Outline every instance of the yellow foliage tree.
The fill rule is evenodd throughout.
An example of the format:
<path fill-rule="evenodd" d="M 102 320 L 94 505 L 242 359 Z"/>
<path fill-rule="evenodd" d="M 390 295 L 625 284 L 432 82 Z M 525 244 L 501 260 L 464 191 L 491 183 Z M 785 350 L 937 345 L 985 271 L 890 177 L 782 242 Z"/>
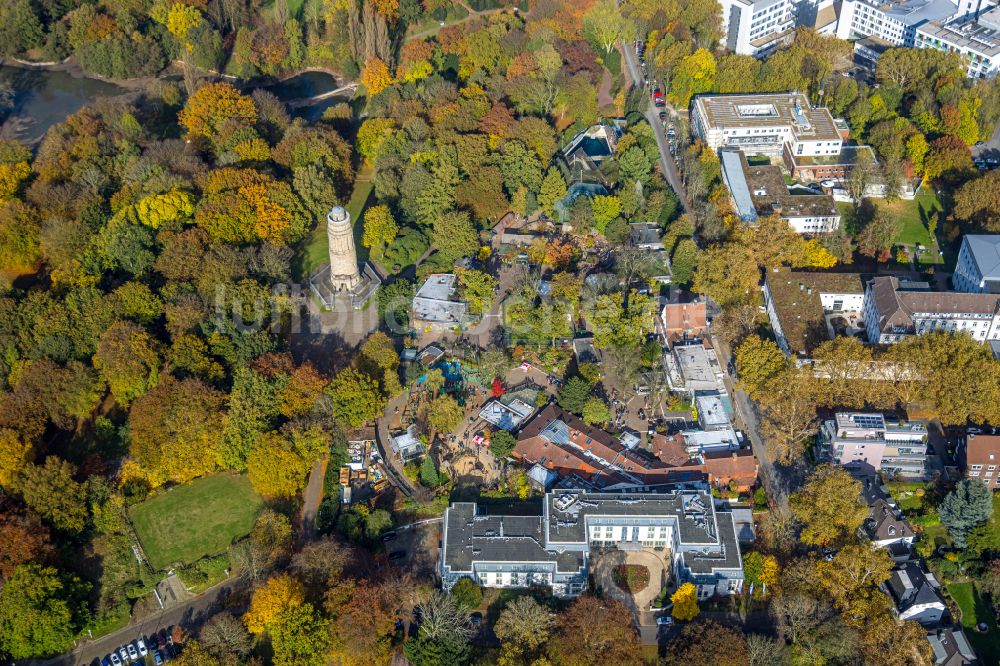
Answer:
<path fill-rule="evenodd" d="M 837 264 L 837 258 L 825 248 L 821 246 L 818 240 L 811 239 L 805 242 L 804 255 L 804 266 L 812 268 L 830 268 Z"/>
<path fill-rule="evenodd" d="M 140 223 L 155 229 L 166 223 L 189 218 L 193 215 L 194 205 L 189 193 L 173 190 L 167 193 L 149 196 L 139 201 L 135 206 L 136 221 Z"/>
<path fill-rule="evenodd" d="M 282 612 L 304 604 L 304 590 L 302 584 L 287 574 L 283 574 L 271 578 L 254 592 L 249 610 L 243 617 L 244 623 L 249 631 L 256 635 L 263 634 L 267 628 Z"/>
<path fill-rule="evenodd" d="M 7 200 L 13 197 L 17 192 L 21 184 L 30 175 L 30 168 L 28 162 L 22 161 L 15 163 L 8 163 L 0 164 L 0 200 Z"/>
<path fill-rule="evenodd" d="M 7 428 L 0 428 L 0 487 L 10 488 L 12 483 L 32 458 L 32 444 L 26 441 L 14 430 Z"/>
<path fill-rule="evenodd" d="M 672 616 L 679 621 L 690 621 L 700 613 L 697 601 L 697 592 L 695 586 L 689 582 L 681 585 L 671 597 L 671 601 L 673 604 Z"/>
<path fill-rule="evenodd" d="M 250 451 L 247 463 L 248 478 L 255 492 L 267 498 L 291 498 L 304 486 L 309 463 L 296 453 L 280 435 L 272 433 L 268 436 L 260 438 Z"/>
<path fill-rule="evenodd" d="M 778 580 L 780 569 L 777 559 L 772 555 L 768 555 L 763 558 L 763 565 L 760 577 L 760 582 L 768 588 L 773 588 L 778 584 Z"/>
<path fill-rule="evenodd" d="M 203 20 L 202 14 L 196 7 L 178 2 L 170 5 L 162 4 L 155 6 L 151 12 L 153 19 L 165 26 L 170 33 L 182 44 L 187 51 L 191 51 L 193 47 L 188 40 L 190 31 L 200 25 Z"/>
<path fill-rule="evenodd" d="M 361 81 L 368 91 L 370 96 L 376 95 L 393 83 L 391 74 L 385 62 L 377 57 L 372 57 L 366 61 L 364 70 L 361 76 Z"/>
<path fill-rule="evenodd" d="M 252 98 L 243 95 L 229 83 L 213 83 L 200 88 L 191 95 L 178 117 L 179 121 L 193 137 L 214 138 L 224 124 L 250 126 L 257 121 L 257 110 Z"/>

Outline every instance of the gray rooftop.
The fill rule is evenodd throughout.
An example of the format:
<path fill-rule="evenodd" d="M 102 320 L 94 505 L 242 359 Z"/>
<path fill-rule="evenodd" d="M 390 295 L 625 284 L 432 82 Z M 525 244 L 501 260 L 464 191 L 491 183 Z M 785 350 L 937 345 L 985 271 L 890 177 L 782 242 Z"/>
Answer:
<path fill-rule="evenodd" d="M 956 13 L 956 5 L 949 0 L 905 0 L 901 2 L 892 2 L 884 4 L 878 7 L 890 17 L 908 27 L 914 27 L 930 21 L 943 21 Z"/>
<path fill-rule="evenodd" d="M 458 324 L 464 322 L 467 314 L 467 303 L 451 300 L 455 292 L 457 277 L 453 274 L 431 274 L 418 289 L 413 300 L 412 310 L 414 319 L 427 322 L 447 324 Z"/>
<path fill-rule="evenodd" d="M 744 157 L 741 151 L 725 149 L 720 152 L 723 174 L 734 201 L 737 213 L 743 222 L 752 222 L 757 220 L 757 212 L 752 199 L 743 166 Z"/>
<path fill-rule="evenodd" d="M 971 256 L 983 278 L 988 281 L 1000 281 L 1000 235 L 964 235 L 963 244 L 967 246 Z"/>

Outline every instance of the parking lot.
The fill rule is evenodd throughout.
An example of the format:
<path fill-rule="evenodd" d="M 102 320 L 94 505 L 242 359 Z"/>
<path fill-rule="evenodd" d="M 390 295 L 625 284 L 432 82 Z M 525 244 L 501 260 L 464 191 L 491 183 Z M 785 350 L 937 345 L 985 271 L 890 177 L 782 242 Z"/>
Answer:
<path fill-rule="evenodd" d="M 171 660 L 179 654 L 179 646 L 175 645 L 172 628 L 167 628 L 146 636 L 139 636 L 133 640 L 120 646 L 100 659 L 95 658 L 91 663 L 101 666 L 125 666 L 136 663 L 155 666 L 159 666 Z"/>

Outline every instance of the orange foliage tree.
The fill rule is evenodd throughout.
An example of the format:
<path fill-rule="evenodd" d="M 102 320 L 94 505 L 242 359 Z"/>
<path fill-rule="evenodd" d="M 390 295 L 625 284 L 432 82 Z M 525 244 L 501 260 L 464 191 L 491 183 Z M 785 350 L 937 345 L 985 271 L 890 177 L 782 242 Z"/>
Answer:
<path fill-rule="evenodd" d="M 257 110 L 252 98 L 243 95 L 229 83 L 213 83 L 198 89 L 189 99 L 177 118 L 192 137 L 201 137 L 215 140 L 226 126 L 243 127 L 253 125 L 257 119 Z"/>

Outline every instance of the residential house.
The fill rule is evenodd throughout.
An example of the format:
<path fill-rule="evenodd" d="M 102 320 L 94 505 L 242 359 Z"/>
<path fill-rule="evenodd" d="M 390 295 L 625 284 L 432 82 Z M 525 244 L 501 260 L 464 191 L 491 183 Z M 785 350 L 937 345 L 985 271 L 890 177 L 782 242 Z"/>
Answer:
<path fill-rule="evenodd" d="M 717 391 L 697 393 L 694 400 L 698 421 L 702 429 L 706 431 L 725 430 L 731 430 L 732 425 L 730 416 L 732 409 L 729 405 L 727 409 L 728 397 L 724 393 Z"/>
<path fill-rule="evenodd" d="M 964 235 L 952 279 L 953 287 L 958 291 L 969 293 L 1000 293 L 1000 234 L 995 235 Z"/>
<path fill-rule="evenodd" d="M 937 666 L 971 666 L 978 663 L 977 657 L 962 630 L 958 628 L 940 628 L 928 632 L 927 638 L 932 650 L 932 665 Z"/>
<path fill-rule="evenodd" d="M 1000 489 L 1000 436 L 975 433 L 968 433 L 966 437 L 963 455 L 964 459 L 963 474 L 967 479 L 979 479 L 992 490 Z"/>
<path fill-rule="evenodd" d="M 940 586 L 934 576 L 924 568 L 918 560 L 910 560 L 894 569 L 889 579 L 884 585 L 895 603 L 894 613 L 899 621 L 913 620 L 925 627 L 932 628 L 940 624 L 947 608 L 939 592 Z"/>
<path fill-rule="evenodd" d="M 629 224 L 630 230 L 630 243 L 638 248 L 656 251 L 663 251 L 664 247 L 659 227 L 655 224 L 644 222 L 638 222 Z"/>
<path fill-rule="evenodd" d="M 873 278 L 867 285 L 864 303 L 864 321 L 870 344 L 890 344 L 912 335 L 920 335 L 931 331 L 966 332 L 979 342 L 1000 340 L 1000 295 L 983 293 L 933 292 L 926 283 L 901 283 L 894 275 Z"/>
<path fill-rule="evenodd" d="M 439 571 L 445 591 L 466 576 L 486 587 L 519 588 L 544 584 L 558 597 L 574 597 L 586 590 L 592 553 L 597 549 L 639 550 L 644 548 L 669 549 L 672 563 L 671 578 L 679 583 L 693 582 L 699 598 L 739 593 L 743 584 L 742 563 L 733 515 L 717 506 L 708 492 L 679 491 L 664 493 L 599 493 L 573 489 L 546 493 L 536 515 L 491 514 L 475 503 L 455 502 L 445 511 Z"/>
<path fill-rule="evenodd" d="M 453 274 L 432 274 L 427 277 L 417 290 L 412 303 L 412 319 L 414 328 L 432 330 L 449 329 L 462 326 L 468 322 L 469 316 L 467 303 L 457 300 L 456 296 L 457 284 L 457 276 Z"/>
<path fill-rule="evenodd" d="M 704 480 L 712 487 L 726 488 L 734 481 L 738 492 L 747 492 L 756 485 L 759 466 L 751 448 L 744 448 L 734 430 L 708 431 L 682 431 L 671 435 L 653 434 L 649 445 L 652 454 L 669 467 L 674 482 L 689 483 Z"/>
<path fill-rule="evenodd" d="M 664 363 L 667 371 L 670 388 L 676 391 L 684 392 L 693 397 L 697 391 L 725 391 L 723 375 L 715 350 L 698 340 L 691 340 L 684 344 L 676 343 L 664 356 Z"/>
<path fill-rule="evenodd" d="M 706 301 L 703 297 L 692 302 L 682 303 L 668 302 L 662 307 L 660 320 L 661 334 L 666 344 L 672 345 L 679 340 L 687 340 L 693 338 L 700 338 L 708 332 L 708 326 Z"/>
<path fill-rule="evenodd" d="M 916 536 L 910 523 L 906 520 L 894 499 L 876 474 L 865 472 L 859 472 L 854 475 L 862 485 L 861 498 L 869 508 L 869 516 L 865 520 L 861 528 L 867 538 L 876 546 L 889 549 L 894 558 L 903 561 L 910 559 L 910 548 Z"/>
<path fill-rule="evenodd" d="M 877 413 L 839 412 L 821 424 L 818 452 L 821 457 L 844 466 L 871 472 L 879 471 L 890 479 L 899 476 L 906 478 L 923 479 L 927 473 L 926 461 L 927 453 L 927 429 L 924 421 L 905 421 Z"/>
<path fill-rule="evenodd" d="M 762 289 L 765 307 L 776 343 L 786 355 L 801 358 L 808 358 L 815 347 L 839 332 L 827 319 L 838 322 L 840 333 L 852 334 L 863 328 L 862 317 L 864 297 L 864 284 L 858 273 L 800 272 L 781 268 L 767 271 Z"/>
<path fill-rule="evenodd" d="M 621 132 L 619 126 L 601 123 L 590 127 L 577 133 L 563 148 L 561 152 L 563 157 L 570 169 L 574 171 L 591 172 L 599 170 L 603 161 L 614 157 Z"/>

